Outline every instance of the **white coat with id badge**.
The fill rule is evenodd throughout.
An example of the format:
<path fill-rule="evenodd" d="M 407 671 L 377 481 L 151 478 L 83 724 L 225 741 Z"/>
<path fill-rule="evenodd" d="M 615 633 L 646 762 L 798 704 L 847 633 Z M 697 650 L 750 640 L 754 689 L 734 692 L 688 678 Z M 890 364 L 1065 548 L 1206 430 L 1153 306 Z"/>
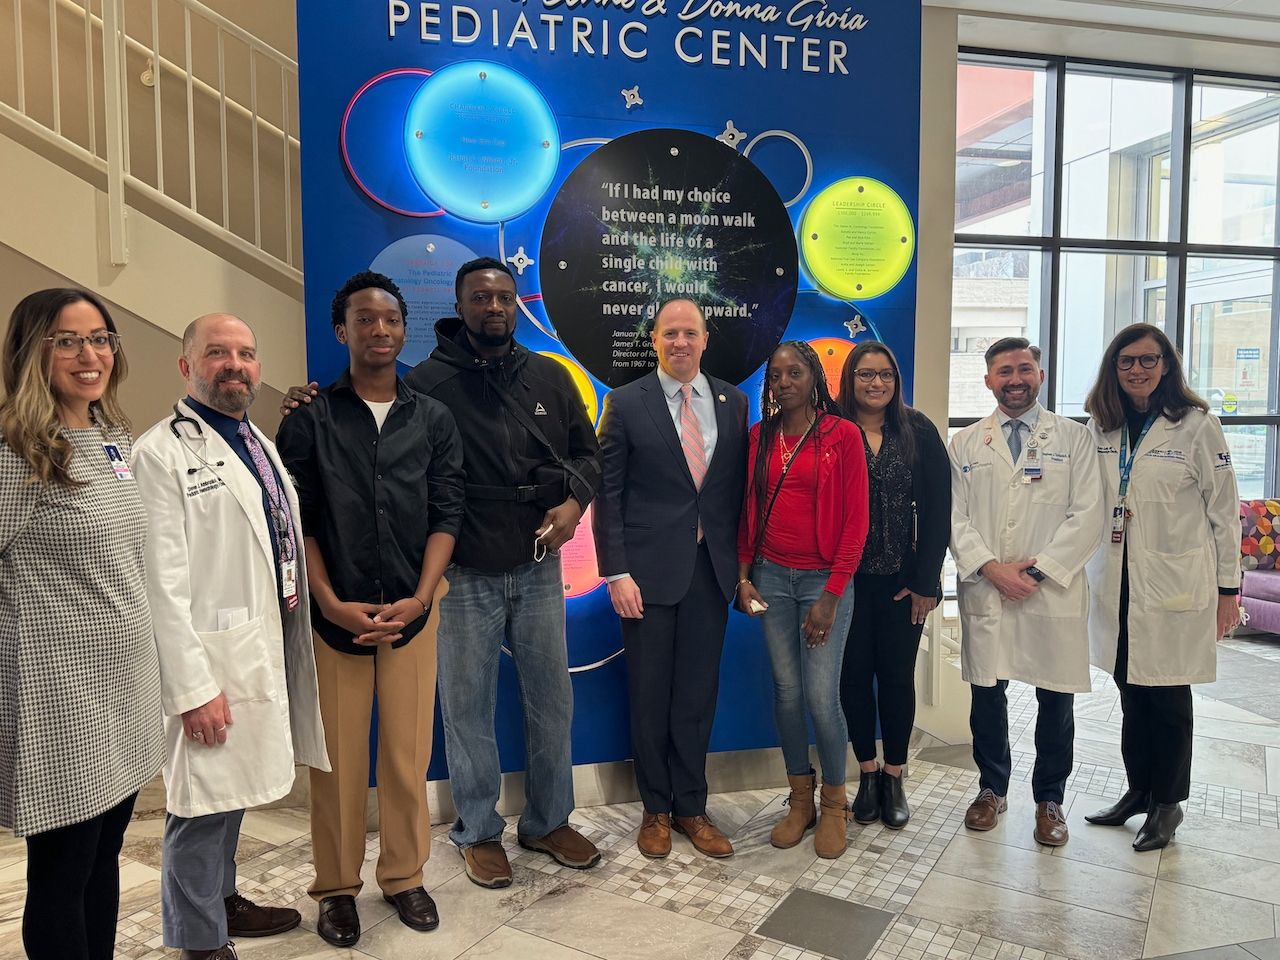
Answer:
<path fill-rule="evenodd" d="M 1121 579 L 1127 553 L 1129 584 L 1129 633 L 1128 682 L 1141 685 L 1180 685 L 1216 679 L 1216 612 L 1219 587 L 1238 588 L 1240 545 L 1239 502 L 1230 453 L 1219 420 L 1193 407 L 1176 423 L 1162 416 L 1153 419 L 1134 451 L 1127 427 L 1103 432 L 1092 420 L 1089 425 L 1109 510 L 1102 545 L 1086 569 L 1091 586 L 1090 641 L 1092 662 L 1106 671 L 1115 670 Z"/>
<path fill-rule="evenodd" d="M 287 794 L 293 782 L 295 761 L 323 770 L 329 769 L 320 714 L 308 605 L 304 602 L 285 617 L 261 484 L 221 435 L 182 402 L 173 414 L 150 429 L 134 445 L 132 466 L 149 518 L 147 561 L 148 594 L 160 660 L 168 755 L 165 772 L 169 812 L 186 818 L 259 805 Z M 213 748 L 195 743 L 183 734 L 181 714 L 211 701 L 221 692 L 226 695 L 234 723 L 225 744 Z M 285 479 L 282 487 L 294 525 L 295 543 L 301 544 L 300 512 L 293 486 Z M 305 597 L 307 571 L 300 550 L 289 588 Z M 280 478 L 288 476 L 270 440 L 252 428 Z"/>
<path fill-rule="evenodd" d="M 1034 430 L 1024 431 L 1021 454 L 1015 463 L 997 413 L 961 430 L 949 443 L 953 500 L 951 549 L 957 565 L 958 596 L 962 625 L 962 675 L 967 682 L 989 687 L 999 680 L 1017 680 L 1059 692 L 1082 692 L 1091 689 L 1086 626 L 1088 591 L 1082 568 L 1098 546 L 1104 512 L 1102 491 L 1091 438 L 1085 427 L 1040 408 Z M 1032 559 L 1044 577 L 1033 594 L 1022 601 L 1005 601 L 979 571 L 988 561 L 1008 562 Z"/>

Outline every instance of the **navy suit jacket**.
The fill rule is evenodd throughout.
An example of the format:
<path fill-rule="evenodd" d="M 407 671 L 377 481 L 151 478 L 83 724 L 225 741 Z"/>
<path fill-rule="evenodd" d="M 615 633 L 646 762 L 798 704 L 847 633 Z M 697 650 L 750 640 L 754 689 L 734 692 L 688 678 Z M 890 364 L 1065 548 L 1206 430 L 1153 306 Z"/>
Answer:
<path fill-rule="evenodd" d="M 737 576 L 737 533 L 745 480 L 747 440 L 747 399 L 741 389 L 707 374 L 716 410 L 717 441 L 701 490 L 696 489 L 656 370 L 607 394 L 598 432 L 603 456 L 603 478 L 594 506 L 593 525 L 600 576 L 629 573 L 637 583 L 644 602 L 671 606 L 682 600 L 692 580 L 697 551 L 696 532 L 699 520 L 725 602 L 735 595 Z"/>

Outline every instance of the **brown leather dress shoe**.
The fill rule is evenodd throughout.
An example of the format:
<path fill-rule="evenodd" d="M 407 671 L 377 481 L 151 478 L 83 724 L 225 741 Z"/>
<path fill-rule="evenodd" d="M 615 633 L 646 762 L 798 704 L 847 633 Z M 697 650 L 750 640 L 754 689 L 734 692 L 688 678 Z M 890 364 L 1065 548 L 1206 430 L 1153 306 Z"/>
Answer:
<path fill-rule="evenodd" d="M 500 842 L 491 840 L 464 847 L 460 851 L 465 863 L 465 872 L 472 882 L 483 887 L 494 889 L 510 886 L 512 882 L 512 873 L 510 863 Z"/>
<path fill-rule="evenodd" d="M 1061 846 L 1067 843 L 1069 835 L 1065 815 L 1060 805 L 1053 801 L 1044 801 L 1037 804 L 1035 815 L 1034 839 L 1040 844 L 1048 846 Z"/>
<path fill-rule="evenodd" d="M 180 955 L 182 960 L 239 960 L 232 943 L 228 943 L 222 947 L 212 951 L 183 949 Z"/>
<path fill-rule="evenodd" d="M 669 813 L 652 813 L 645 811 L 642 818 L 642 822 L 637 839 L 637 847 L 644 856 L 653 859 L 665 858 L 671 852 L 671 839 L 670 835 L 671 817 Z"/>
<path fill-rule="evenodd" d="M 300 924 L 301 916 L 296 909 L 259 906 L 235 892 L 230 896 L 223 899 L 226 912 L 228 936 L 235 939 L 273 936 L 294 929 Z"/>
<path fill-rule="evenodd" d="M 383 899 L 394 906 L 402 923 L 412 929 L 422 932 L 434 930 L 439 926 L 439 916 L 435 902 L 421 885 L 395 894 L 384 894 Z"/>
<path fill-rule="evenodd" d="M 595 845 L 570 825 L 565 824 L 543 837 L 538 838 L 518 836 L 518 843 L 523 848 L 548 854 L 560 865 L 576 869 L 587 869 L 597 864 L 601 858 L 599 851 Z"/>
<path fill-rule="evenodd" d="M 715 858 L 725 858 L 733 855 L 734 851 L 730 841 L 704 814 L 693 817 L 683 817 L 677 816 L 673 818 L 672 827 L 678 832 L 687 836 L 697 851 L 707 856 Z"/>
<path fill-rule="evenodd" d="M 977 831 L 988 831 L 996 826 L 999 814 L 1007 811 L 1007 799 L 1002 796 L 996 796 L 990 788 L 983 788 L 967 809 L 965 816 L 965 827 Z"/>

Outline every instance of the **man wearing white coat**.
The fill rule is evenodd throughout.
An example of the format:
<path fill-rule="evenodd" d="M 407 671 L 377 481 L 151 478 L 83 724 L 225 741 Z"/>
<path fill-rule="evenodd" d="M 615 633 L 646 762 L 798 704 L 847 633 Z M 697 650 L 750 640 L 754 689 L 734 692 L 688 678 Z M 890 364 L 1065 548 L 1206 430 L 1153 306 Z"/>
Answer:
<path fill-rule="evenodd" d="M 231 937 L 266 936 L 292 929 L 301 919 L 296 911 L 259 906 L 236 894 L 234 858 L 244 809 L 286 796 L 293 783 L 295 761 L 328 771 L 311 641 L 305 569 L 297 498 L 271 442 L 249 423 L 247 413 L 262 379 L 253 332 L 239 318 L 217 314 L 199 318 L 186 329 L 179 366 L 190 395 L 174 406 L 174 414 L 149 429 L 134 446 L 132 467 L 149 516 L 147 559 L 148 592 L 160 662 L 167 745 L 165 776 L 168 812 L 163 843 L 162 899 L 164 943 L 182 949 L 182 960 L 236 960 Z"/>
<path fill-rule="evenodd" d="M 1104 504 L 1092 439 L 1084 426 L 1041 408 L 1036 400 L 1044 379 L 1039 350 L 1023 338 L 1005 338 L 987 349 L 985 382 L 999 403 L 996 412 L 957 433 L 949 445 L 953 489 L 952 550 L 956 563 L 962 634 L 962 673 L 972 690 L 970 726 L 981 791 L 966 811 L 966 827 L 989 831 L 1005 809 L 1011 764 L 1005 689 L 1010 679 L 1035 685 L 1038 703 L 1032 785 L 1036 806 L 1034 837 L 1039 843 L 1056 847 L 1067 842 L 1068 832 L 1061 806 L 1066 781 L 1073 767 L 1073 694 L 1090 690 L 1089 653 L 1087 630 L 1088 586 L 1082 569 L 1100 544 Z"/>

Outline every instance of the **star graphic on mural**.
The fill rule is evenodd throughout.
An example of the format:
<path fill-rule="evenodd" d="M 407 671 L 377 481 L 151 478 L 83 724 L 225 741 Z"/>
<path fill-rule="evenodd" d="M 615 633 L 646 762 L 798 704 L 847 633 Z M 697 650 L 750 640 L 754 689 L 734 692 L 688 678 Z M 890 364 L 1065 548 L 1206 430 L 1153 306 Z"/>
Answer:
<path fill-rule="evenodd" d="M 527 255 L 522 245 L 517 250 L 514 255 L 507 257 L 507 262 L 511 263 L 516 269 L 517 273 L 522 276 L 525 268 L 537 262 Z"/>
<path fill-rule="evenodd" d="M 737 129 L 732 120 L 727 120 L 724 131 L 716 137 L 717 140 L 736 150 L 741 142 L 746 138 L 746 133 Z"/>
<path fill-rule="evenodd" d="M 624 99 L 625 105 L 628 110 L 635 106 L 643 105 L 644 101 L 640 96 L 638 84 L 629 89 L 624 88 L 620 91 Z"/>
<path fill-rule="evenodd" d="M 844 325 L 848 330 L 850 338 L 854 338 L 860 333 L 865 332 L 867 328 L 861 315 L 855 314 L 854 318 L 845 322 Z"/>

